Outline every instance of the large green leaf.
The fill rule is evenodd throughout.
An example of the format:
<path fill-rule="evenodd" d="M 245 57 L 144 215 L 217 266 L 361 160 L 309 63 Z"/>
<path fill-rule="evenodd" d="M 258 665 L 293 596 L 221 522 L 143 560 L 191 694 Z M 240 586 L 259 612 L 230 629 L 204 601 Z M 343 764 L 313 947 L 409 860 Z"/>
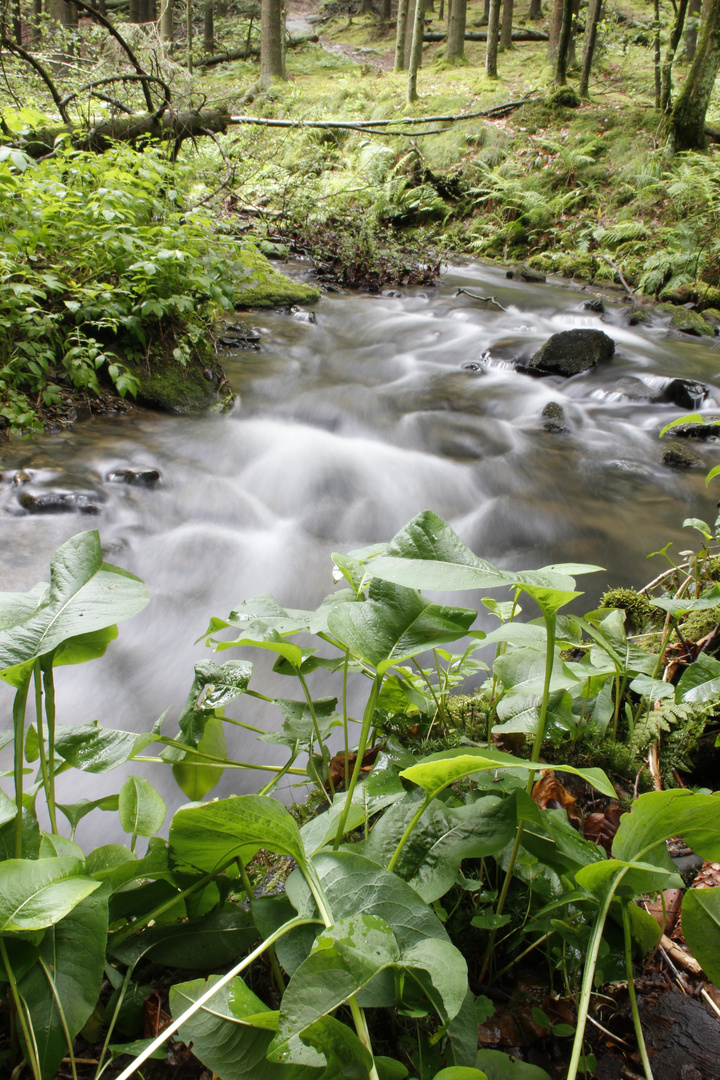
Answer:
<path fill-rule="evenodd" d="M 682 929 L 687 943 L 708 978 L 717 986 L 720 982 L 720 887 L 704 889 L 690 889 L 685 894 L 682 907 Z"/>
<path fill-rule="evenodd" d="M 104 728 L 94 724 L 61 726 L 57 730 L 55 746 L 57 753 L 74 767 L 92 773 L 100 773 L 109 771 L 123 764 L 155 741 L 159 732 L 159 720 L 152 732 L 139 734 L 117 729 Z"/>
<path fill-rule="evenodd" d="M 683 882 L 679 875 L 663 868 L 637 860 L 629 863 L 618 859 L 611 859 L 597 862 L 583 867 L 574 874 L 577 883 L 595 896 L 602 899 L 612 887 L 617 893 L 631 898 L 649 892 L 653 892 L 671 888 L 683 888 Z"/>
<path fill-rule="evenodd" d="M 522 1061 L 518 1058 L 496 1050 L 482 1049 L 477 1052 L 476 1066 L 486 1074 L 488 1080 L 550 1080 L 549 1074 L 543 1069 L 538 1066 Z"/>
<path fill-rule="evenodd" d="M 118 635 L 118 629 L 116 625 L 101 627 L 100 629 L 65 640 L 56 650 L 53 659 L 53 666 L 63 666 L 74 665 L 102 657 L 105 653 L 110 642 L 116 639 Z"/>
<path fill-rule="evenodd" d="M 480 1070 L 472 1067 L 455 1066 L 442 1069 L 439 1073 L 435 1073 L 435 1080 L 488 1080 L 487 1075 Z"/>
<path fill-rule="evenodd" d="M 49 587 L 40 600 L 34 612 L 26 614 L 25 618 L 6 629 L 0 629 L 0 668 L 11 668 L 51 652 L 68 639 L 100 630 L 132 616 L 144 608 L 149 601 L 149 593 L 145 584 L 133 575 L 116 567 L 103 563 L 99 535 L 94 530 L 77 535 L 58 548 L 51 561 L 51 578 Z"/>
<path fill-rule="evenodd" d="M 448 591 L 497 587 L 509 584 L 510 578 L 491 564 L 477 557 L 442 518 L 430 511 L 422 511 L 397 533 L 381 556 L 370 560 L 365 569 L 368 577 L 374 576 L 408 588 Z"/>
<path fill-rule="evenodd" d="M 248 912 L 232 904 L 225 905 L 199 918 L 163 926 L 149 926 L 116 947 L 111 947 L 113 955 L 124 964 L 133 965 L 144 955 L 154 963 L 181 969 L 213 970 L 235 962 L 258 940 L 258 932 Z"/>
<path fill-rule="evenodd" d="M 319 1018 L 330 1013 L 369 984 L 381 971 L 388 968 L 402 970 L 415 978 L 432 1001 L 444 1022 L 459 1013 L 467 990 L 467 970 L 460 954 L 450 942 L 431 937 L 403 951 L 390 926 L 377 915 L 361 912 L 340 919 L 332 926 L 319 934 L 309 956 L 294 974 L 283 996 L 277 1033 L 268 1050 L 268 1056 L 275 1060 L 297 1060 L 300 1034 Z"/>
<path fill-rule="evenodd" d="M 213 789 L 220 780 L 224 771 L 223 766 L 211 763 L 210 758 L 224 759 L 227 755 L 227 746 L 223 722 L 220 718 L 210 717 L 204 720 L 204 731 L 197 745 L 198 754 L 187 753 L 174 746 L 167 747 L 162 754 L 163 759 L 172 762 L 173 776 L 184 795 L 193 801 L 200 801 Z"/>
<path fill-rule="evenodd" d="M 189 746 L 197 747 L 203 735 L 207 720 L 216 715 L 215 710 L 223 707 L 244 693 L 250 680 L 254 666 L 248 661 L 230 661 L 222 665 L 209 661 L 204 661 L 195 665 L 193 683 L 187 699 L 178 719 L 178 724 L 182 734 L 182 741 Z"/>
<path fill-rule="evenodd" d="M 611 849 L 615 858 L 629 862 L 640 860 L 667 869 L 675 869 L 667 852 L 664 841 L 679 835 L 695 853 L 710 861 L 720 861 L 720 796 L 698 794 L 686 789 L 673 789 L 665 791 L 644 793 L 633 804 L 630 813 L 623 815 Z"/>
<path fill-rule="evenodd" d="M 234 857 L 240 857 L 245 864 L 262 847 L 277 853 L 289 855 L 301 866 L 306 864 L 305 852 L 296 822 L 287 810 L 278 802 L 267 796 L 246 795 L 233 797 L 200 805 L 180 808 L 176 813 L 171 824 L 169 841 L 172 854 L 177 863 L 205 872 L 211 872 Z"/>
<path fill-rule="evenodd" d="M 530 762 L 500 751 L 469 748 L 457 748 L 430 755 L 400 773 L 401 777 L 419 785 L 428 795 L 435 796 L 451 783 L 480 771 L 507 769 L 519 769 L 532 772 L 546 768 L 542 763 Z M 579 776 L 602 793 L 614 799 L 616 793 L 604 771 L 595 768 L 579 769 L 566 765 L 553 765 L 554 769 Z"/>
<path fill-rule="evenodd" d="M 74 830 L 84 817 L 95 809 L 113 812 L 118 811 L 119 795 L 114 794 L 101 797 L 95 800 L 81 799 L 71 804 L 57 804 L 57 809 L 61 811 L 68 820 Z"/>
<path fill-rule="evenodd" d="M 60 1005 L 71 1040 L 79 1033 L 97 1005 L 103 976 L 108 919 L 109 886 L 103 886 L 82 901 L 60 921 L 46 931 L 39 949 L 39 961 L 20 981 L 19 990 L 29 1010 L 36 1042 L 43 1080 L 52 1080 L 68 1051 L 67 1040 L 60 1012 Z M 54 982 L 55 994 L 49 980 Z"/>
<path fill-rule="evenodd" d="M 119 796 L 119 816 L 122 829 L 134 836 L 149 838 L 159 831 L 165 819 L 167 809 L 164 801 L 158 792 L 146 779 L 130 775 L 123 784 Z"/>
<path fill-rule="evenodd" d="M 477 617 L 477 612 L 471 609 L 434 604 L 411 589 L 373 579 L 368 590 L 368 599 L 364 602 L 343 604 L 331 610 L 328 619 L 329 630 L 339 642 L 373 665 L 381 674 L 403 659 L 463 637 Z"/>
<path fill-rule="evenodd" d="M 21 859 L 10 859 L 0 864 L 0 932 L 37 930 L 51 926 L 65 917 L 79 903 L 100 887 L 99 883 L 86 875 L 81 860 L 70 857 L 37 860 Z"/>
<path fill-rule="evenodd" d="M 351 1030 L 332 1017 L 325 1017 L 302 1035 L 310 1047 L 317 1047 L 322 1053 L 310 1049 L 307 1054 L 317 1062 L 315 1066 L 284 1064 L 267 1061 L 266 1050 L 273 1038 L 278 1018 L 245 984 L 239 977 L 221 988 L 209 1002 L 182 1025 L 179 1035 L 188 1044 L 192 1042 L 194 1053 L 203 1064 L 225 1080 L 352 1080 L 367 1080 L 370 1062 L 368 1053 Z M 209 988 L 204 979 L 172 986 L 170 994 L 170 1006 L 173 1016 L 177 1016 Z"/>

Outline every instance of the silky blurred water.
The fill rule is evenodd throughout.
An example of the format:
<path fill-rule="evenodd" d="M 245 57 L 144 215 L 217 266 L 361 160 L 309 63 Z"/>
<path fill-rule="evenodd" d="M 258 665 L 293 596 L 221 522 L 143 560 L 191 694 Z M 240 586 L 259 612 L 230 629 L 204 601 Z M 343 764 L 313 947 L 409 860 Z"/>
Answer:
<path fill-rule="evenodd" d="M 105 659 L 57 672 L 59 723 L 101 722 L 109 726 L 145 731 L 166 708 L 168 733 L 189 690 L 195 661 L 211 656 L 196 640 L 212 615 L 225 616 L 239 601 L 269 591 L 285 606 L 315 606 L 332 587 L 331 553 L 390 538 L 411 516 L 428 507 L 447 519 L 476 553 L 505 567 L 528 568 L 565 560 L 599 563 L 609 572 L 582 580 L 590 606 L 608 583 L 641 585 L 661 571 L 662 562 L 645 558 L 672 539 L 676 553 L 694 542 L 681 521 L 691 515 L 714 521 L 717 492 L 704 486 L 705 470 L 673 471 L 662 464 L 658 430 L 683 410 L 627 397 L 628 376 L 656 388 L 675 376 L 700 379 L 712 389 L 703 411 L 719 408 L 718 349 L 714 340 L 670 337 L 662 319 L 649 327 L 628 327 L 626 304 L 611 302 L 603 319 L 582 308 L 590 293 L 560 283 L 532 285 L 507 280 L 498 269 L 475 265 L 448 269 L 436 288 L 401 290 L 399 296 L 327 295 L 316 305 L 316 324 L 288 313 L 254 312 L 248 318 L 261 332 L 260 352 L 225 352 L 221 358 L 239 401 L 231 415 L 172 416 L 149 413 L 88 421 L 63 434 L 4 444 L 0 456 L 0 561 L 3 591 L 27 589 L 47 576 L 50 555 L 66 538 L 86 528 L 98 527 L 107 559 L 145 579 L 153 597 L 146 611 L 122 626 Z M 569 380 L 529 378 L 516 372 L 508 359 L 520 352 L 529 355 L 553 333 L 576 327 L 603 328 L 617 343 L 613 361 Z M 20 514 L 13 477 L 19 468 L 31 472 L 30 489 L 90 490 L 104 499 L 98 516 Z M 119 790 L 118 774 L 75 775 L 61 779 L 61 799 Z M 105 482 L 113 468 L 159 468 L 161 484 L 148 489 Z M 243 699 L 230 710 L 237 717 L 267 728 L 279 727 L 280 715 L 264 704 Z M 245 760 L 267 760 L 276 750 L 233 728 L 233 752 Z M 259 690 L 298 697 L 289 680 L 270 674 L 266 662 L 256 678 Z M 169 776 L 154 766 L 136 767 L 160 787 L 174 807 L 184 800 Z M 539 414 L 550 400 L 563 406 L 568 432 L 548 433 Z M 259 774 L 234 772 L 213 793 L 257 790 Z M 506 311 L 456 293 L 460 286 L 496 298 Z M 709 468 L 720 460 L 720 447 L 704 443 L 699 450 Z M 1 690 L 0 708 L 9 725 L 10 694 Z M 328 684 L 318 679 L 317 692 L 328 692 Z M 485 372 L 462 369 L 471 361 Z"/>

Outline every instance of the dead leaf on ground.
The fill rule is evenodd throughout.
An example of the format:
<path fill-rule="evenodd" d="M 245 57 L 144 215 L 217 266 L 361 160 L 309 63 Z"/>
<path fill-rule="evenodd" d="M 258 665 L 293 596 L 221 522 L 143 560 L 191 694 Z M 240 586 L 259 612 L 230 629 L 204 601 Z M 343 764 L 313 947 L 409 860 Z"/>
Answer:
<path fill-rule="evenodd" d="M 587 816 L 584 823 L 584 837 L 591 842 L 601 846 L 610 854 L 613 840 L 618 829 L 622 812 L 617 801 L 612 800 L 602 812 L 595 812 Z"/>
<path fill-rule="evenodd" d="M 344 789 L 345 779 L 345 754 L 339 754 L 331 758 L 329 765 L 329 774 L 335 792 Z M 380 751 L 381 747 L 377 746 L 365 751 L 361 767 L 361 771 L 366 773 L 370 772 Z M 347 765 L 348 775 L 351 775 L 357 760 L 357 753 L 350 753 L 347 757 Z M 329 791 L 329 782 L 325 786 Z"/>
<path fill-rule="evenodd" d="M 681 908 L 683 892 L 679 889 L 668 889 L 655 899 L 646 901 L 643 906 L 663 930 L 664 934 L 669 936 L 674 929 Z"/>
<path fill-rule="evenodd" d="M 569 821 L 578 829 L 582 828 L 583 814 L 577 804 L 577 800 L 572 796 L 558 779 L 553 770 L 544 770 L 540 779 L 534 785 L 532 791 L 532 798 L 540 809 L 556 809 L 561 808 L 566 810 Z"/>

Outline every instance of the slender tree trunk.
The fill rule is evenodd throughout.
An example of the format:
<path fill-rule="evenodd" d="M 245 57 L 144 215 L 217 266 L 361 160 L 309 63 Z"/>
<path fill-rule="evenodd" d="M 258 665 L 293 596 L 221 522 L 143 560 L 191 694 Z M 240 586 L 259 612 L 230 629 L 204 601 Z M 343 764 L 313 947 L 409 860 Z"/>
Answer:
<path fill-rule="evenodd" d="M 475 25 L 482 26 L 487 26 L 489 19 L 489 12 L 490 0 L 484 0 L 483 5 L 483 12 L 480 18 Z"/>
<path fill-rule="evenodd" d="M 570 43 L 573 11 L 573 5 L 572 0 L 563 0 L 561 26 L 558 41 L 555 68 L 555 86 L 562 86 L 567 84 L 567 75 L 568 55 Z"/>
<path fill-rule="evenodd" d="M 33 0 L 33 27 L 31 37 L 31 41 L 33 45 L 37 45 L 41 39 L 41 29 L 42 5 L 42 0 Z"/>
<path fill-rule="evenodd" d="M 283 57 L 283 15 L 282 0 L 261 0 L 261 84 L 268 87 L 274 79 L 285 79 L 285 72 Z"/>
<path fill-rule="evenodd" d="M 531 0 L 528 14 L 528 18 L 534 21 L 542 18 L 542 0 Z"/>
<path fill-rule="evenodd" d="M 172 42 L 174 37 L 174 0 L 160 0 L 161 4 L 160 28 L 162 41 L 167 42 Z"/>
<path fill-rule="evenodd" d="M 660 106 L 663 112 L 667 111 L 671 105 L 672 87 L 672 68 L 678 46 L 681 38 L 689 0 L 679 0 L 675 22 L 672 29 L 661 74 L 661 95 Z"/>
<path fill-rule="evenodd" d="M 396 33 L 396 40 L 394 70 L 397 72 L 405 70 L 405 38 L 408 16 L 408 10 L 409 0 L 398 0 L 398 7 Z"/>
<path fill-rule="evenodd" d="M 695 57 L 685 84 L 670 115 L 669 132 L 676 150 L 702 149 L 705 145 L 705 117 L 720 65 L 720 0 L 712 0 L 697 48 Z"/>
<path fill-rule="evenodd" d="M 501 0 L 490 0 L 487 38 L 485 72 L 488 77 L 493 78 L 498 78 L 497 64 L 498 42 L 498 32 L 500 16 L 500 8 Z"/>
<path fill-rule="evenodd" d="M 63 26 L 70 26 L 70 13 L 69 4 L 64 0 L 50 0 L 46 4 L 46 12 L 50 17 Z"/>
<path fill-rule="evenodd" d="M 408 10 L 404 41 L 403 62 L 404 65 L 403 70 L 408 70 L 410 63 L 410 59 L 412 48 L 413 34 L 417 5 L 417 0 L 408 0 Z"/>
<path fill-rule="evenodd" d="M 384 22 L 388 22 L 391 18 L 392 6 L 392 0 L 382 0 L 381 17 Z"/>
<path fill-rule="evenodd" d="M 445 59 L 452 64 L 464 60 L 464 42 L 466 26 L 467 6 L 467 0 L 454 0 L 451 11 L 449 13 L 447 38 L 445 52 Z"/>
<path fill-rule="evenodd" d="M 215 13 L 218 18 L 225 18 L 227 15 L 227 0 L 216 0 L 215 9 Z"/>
<path fill-rule="evenodd" d="M 193 8 L 192 4 L 193 0 L 186 0 L 186 26 L 187 48 L 187 64 L 189 73 L 192 74 L 193 70 Z"/>
<path fill-rule="evenodd" d="M 129 0 L 128 15 L 129 22 L 133 24 L 138 24 L 140 21 L 140 0 Z"/>
<path fill-rule="evenodd" d="M 579 87 L 579 95 L 584 98 L 588 96 L 589 88 L 589 83 L 597 37 L 597 31 L 600 19 L 602 6 L 602 0 L 589 0 L 581 64 L 581 75 Z"/>
<path fill-rule="evenodd" d="M 157 19 L 157 9 L 156 0 L 146 0 L 146 14 L 148 22 L 155 22 Z"/>
<path fill-rule="evenodd" d="M 438 11 L 438 21 L 444 21 L 445 17 L 445 0 L 440 0 L 440 3 Z"/>
<path fill-rule="evenodd" d="M 148 0 L 138 0 L 138 22 L 143 24 L 149 21 L 148 10 Z"/>
<path fill-rule="evenodd" d="M 658 110 L 661 104 L 661 53 L 660 30 L 660 15 L 659 0 L 654 0 L 654 75 L 655 97 L 655 106 Z"/>
<path fill-rule="evenodd" d="M 577 29 L 577 24 L 579 13 L 581 0 L 572 0 L 572 10 L 570 40 L 568 50 L 567 68 L 569 69 L 576 64 L 576 51 Z"/>
<path fill-rule="evenodd" d="M 550 20 L 548 47 L 546 57 L 548 64 L 554 66 L 556 61 L 563 16 L 563 0 L 554 0 L 553 8 Z"/>
<path fill-rule="evenodd" d="M 214 5 L 213 0 L 205 0 L 204 7 L 204 35 L 203 46 L 205 54 L 212 54 L 214 50 Z"/>
<path fill-rule="evenodd" d="M 699 18 L 701 9 L 701 0 L 690 0 L 688 7 L 686 28 L 684 38 L 684 50 L 683 61 L 690 63 L 694 59 L 697 43 Z"/>
<path fill-rule="evenodd" d="M 409 68 L 407 94 L 407 102 L 411 103 L 418 99 L 417 86 L 417 74 L 422 62 L 422 53 L 424 26 L 425 0 L 416 0 L 412 42 L 409 61 Z"/>
<path fill-rule="evenodd" d="M 514 47 L 512 40 L 512 27 L 514 3 L 513 0 L 503 0 L 501 27 L 499 46 L 500 51 L 512 50 Z"/>

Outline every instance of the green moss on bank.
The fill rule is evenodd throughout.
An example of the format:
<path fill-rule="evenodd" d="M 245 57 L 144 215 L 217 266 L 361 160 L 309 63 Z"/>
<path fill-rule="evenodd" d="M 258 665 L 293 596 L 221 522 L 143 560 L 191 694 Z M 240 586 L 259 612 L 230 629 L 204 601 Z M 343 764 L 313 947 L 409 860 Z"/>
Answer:
<path fill-rule="evenodd" d="M 191 361 L 185 366 L 181 366 L 174 358 L 153 360 L 151 369 L 134 372 L 140 383 L 136 402 L 143 406 L 173 413 L 184 413 L 210 407 L 218 402 L 218 387 L 222 378 L 221 374 L 205 366 L 197 359 Z"/>
<path fill-rule="evenodd" d="M 241 280 L 235 298 L 235 308 L 252 308 L 283 307 L 296 304 L 312 304 L 320 300 L 321 292 L 316 287 L 293 281 L 274 268 L 265 256 L 255 250 L 251 249 L 243 253 L 243 265 L 246 270 L 245 279 Z"/>

